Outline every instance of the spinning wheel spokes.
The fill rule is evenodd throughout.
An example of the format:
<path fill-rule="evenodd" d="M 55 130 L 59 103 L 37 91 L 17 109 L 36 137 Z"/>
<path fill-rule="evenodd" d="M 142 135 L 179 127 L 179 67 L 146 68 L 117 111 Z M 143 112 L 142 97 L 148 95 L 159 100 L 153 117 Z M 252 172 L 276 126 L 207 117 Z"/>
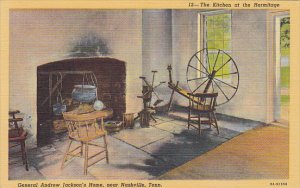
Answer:
<path fill-rule="evenodd" d="M 206 77 L 202 77 L 198 78 L 195 78 L 187 80 L 187 81 L 191 81 L 201 79 L 208 78 Z"/>
<path fill-rule="evenodd" d="M 209 73 L 208 72 L 204 72 L 193 66 L 190 65 L 188 66 L 204 74 L 209 75 Z"/>
<path fill-rule="evenodd" d="M 238 89 L 239 83 L 239 73 L 235 62 L 232 57 L 222 50 L 218 49 L 209 49 L 205 48 L 195 53 L 192 57 L 191 57 L 187 67 L 186 75 L 189 88 L 191 92 L 204 92 L 202 93 L 211 92 L 218 92 L 217 105 L 221 105 L 226 103 L 231 100 L 236 93 Z"/>
<path fill-rule="evenodd" d="M 192 93 L 196 92 L 200 87 L 206 83 L 209 79 L 206 79 L 205 81 L 200 84 L 197 88 L 192 91 Z"/>
<path fill-rule="evenodd" d="M 215 81 L 213 81 L 222 93 L 228 101 L 229 100 L 230 100 L 228 97 L 221 88 Z"/>

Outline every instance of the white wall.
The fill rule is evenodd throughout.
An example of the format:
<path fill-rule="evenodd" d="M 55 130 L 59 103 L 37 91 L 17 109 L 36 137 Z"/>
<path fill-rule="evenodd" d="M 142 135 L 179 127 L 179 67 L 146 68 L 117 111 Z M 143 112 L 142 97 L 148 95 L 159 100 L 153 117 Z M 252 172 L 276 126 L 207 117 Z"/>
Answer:
<path fill-rule="evenodd" d="M 143 34 L 143 47 L 142 51 L 143 67 L 143 76 L 146 76 L 148 81 L 152 81 L 152 71 L 154 70 L 158 71 L 155 75 L 155 80 L 154 85 L 156 85 L 160 82 L 165 81 L 166 83 L 157 88 L 156 91 L 160 93 L 159 97 L 165 101 L 161 104 L 168 102 L 169 98 L 169 90 L 167 87 L 168 75 L 167 66 L 172 63 L 172 10 L 143 10 L 143 26 L 142 30 Z"/>
<path fill-rule="evenodd" d="M 227 104 L 220 108 L 220 112 L 239 117 L 266 122 L 267 116 L 267 53 L 266 14 L 265 10 L 257 11 L 250 10 L 248 11 L 232 11 L 232 44 L 233 56 L 238 65 L 240 76 L 240 84 L 238 92 L 234 98 Z"/>
<path fill-rule="evenodd" d="M 33 117 L 32 124 L 35 135 L 36 133 L 36 85 L 37 81 L 36 70 L 37 66 L 54 61 L 67 58 L 68 52 L 79 37 L 88 33 L 92 32 L 105 40 L 112 52 L 110 56 L 127 62 L 126 93 L 126 107 L 128 112 L 137 112 L 141 107 L 141 102 L 135 98 L 141 93 L 141 82 L 138 78 L 142 73 L 142 56 L 141 52 L 142 48 L 142 30 L 142 12 L 139 10 L 109 10 L 105 11 L 81 10 L 11 10 L 10 15 L 10 66 L 9 70 L 10 78 L 9 90 L 10 100 L 9 102 L 10 108 L 17 109 Z"/>
<path fill-rule="evenodd" d="M 198 40 L 198 15 L 199 11 L 191 10 L 174 10 L 172 15 L 173 23 L 172 27 L 173 37 L 173 61 L 172 65 L 173 69 L 172 76 L 173 74 L 173 82 L 179 81 L 179 86 L 184 89 L 188 90 L 186 74 L 187 65 L 189 61 L 193 54 L 197 52 Z M 180 96 L 175 94 L 175 98 L 174 102 L 180 104 L 178 105 L 183 105 L 187 106 L 188 100 Z"/>

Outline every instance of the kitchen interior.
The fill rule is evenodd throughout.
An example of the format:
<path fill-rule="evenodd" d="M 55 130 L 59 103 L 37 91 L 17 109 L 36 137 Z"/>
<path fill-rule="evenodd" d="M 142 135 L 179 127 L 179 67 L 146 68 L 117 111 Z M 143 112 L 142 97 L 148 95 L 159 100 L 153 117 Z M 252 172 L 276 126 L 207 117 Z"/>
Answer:
<path fill-rule="evenodd" d="M 266 76 L 270 72 L 269 67 L 270 61 L 267 57 L 271 52 L 267 44 L 271 36 L 268 23 L 275 27 L 289 23 L 288 14 L 275 15 L 274 23 L 269 21 L 268 10 L 177 10 L 173 9 L 149 10 L 40 10 L 10 10 L 10 37 L 9 100 L 10 118 L 9 125 L 13 127 L 22 127 L 22 134 L 8 141 L 12 143 L 20 142 L 23 164 L 19 161 L 13 161 L 9 166 L 9 180 L 24 179 L 147 179 L 219 179 L 288 178 L 288 128 L 289 80 L 279 80 L 289 76 L 289 70 L 282 68 L 283 72 L 272 72 L 275 80 Z M 209 110 L 191 106 L 194 102 L 203 106 L 204 98 L 211 96 L 210 93 L 217 93 L 216 100 Z M 260 145 L 270 139 L 281 148 L 268 148 Z M 286 58 L 275 57 L 276 67 L 282 61 L 282 67 L 289 67 Z M 215 31 L 211 40 L 207 29 L 223 32 L 222 39 Z M 287 47 L 280 53 L 287 56 Z M 235 158 L 228 164 L 224 164 L 229 158 Z M 78 127 L 85 127 L 84 133 L 80 131 Z M 9 152 L 19 149 L 11 146 Z M 270 172 L 274 165 L 281 166 Z M 278 162 L 265 164 L 268 160 Z M 197 115 L 196 120 L 192 120 L 192 115 Z M 214 51 L 210 47 L 220 49 Z M 263 151 L 264 155 L 256 154 Z M 199 119 L 204 114 L 204 120 Z M 261 151 L 255 147 L 262 147 Z M 190 122 L 196 123 L 190 126 Z"/>

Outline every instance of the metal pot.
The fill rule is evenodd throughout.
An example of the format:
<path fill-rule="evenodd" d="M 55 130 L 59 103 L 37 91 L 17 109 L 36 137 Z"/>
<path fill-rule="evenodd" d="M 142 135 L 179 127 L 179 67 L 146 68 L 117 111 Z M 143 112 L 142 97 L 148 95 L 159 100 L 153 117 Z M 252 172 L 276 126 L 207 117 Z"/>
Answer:
<path fill-rule="evenodd" d="M 60 115 L 64 112 L 66 112 L 67 108 L 65 107 L 67 106 L 60 103 L 57 103 L 53 105 L 53 111 L 54 115 Z"/>
<path fill-rule="evenodd" d="M 72 98 L 77 101 L 82 102 L 88 103 L 94 101 L 97 97 L 97 88 L 95 86 L 91 85 L 75 85 L 73 90 L 72 93 Z"/>
<path fill-rule="evenodd" d="M 57 103 L 52 105 L 53 109 L 53 114 L 56 115 L 62 115 L 63 112 L 66 112 L 67 108 L 66 105 L 62 104 L 62 98 L 61 93 L 62 92 L 58 91 L 57 98 Z"/>

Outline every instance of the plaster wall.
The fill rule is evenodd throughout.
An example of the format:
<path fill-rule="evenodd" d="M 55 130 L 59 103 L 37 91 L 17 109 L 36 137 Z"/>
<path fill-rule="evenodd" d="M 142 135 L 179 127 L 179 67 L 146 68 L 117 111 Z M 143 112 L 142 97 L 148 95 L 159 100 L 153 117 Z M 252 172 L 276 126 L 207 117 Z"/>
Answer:
<path fill-rule="evenodd" d="M 198 48 L 198 15 L 199 11 L 191 10 L 173 10 L 173 23 L 172 27 L 173 37 L 172 35 L 173 41 L 173 61 L 172 65 L 173 69 L 172 73 L 173 77 L 173 82 L 179 81 L 179 86 L 184 89 L 188 90 L 186 74 L 187 65 L 192 55 L 197 52 Z M 188 101 L 175 93 L 175 98 L 174 102 L 180 105 L 188 106 Z"/>
<path fill-rule="evenodd" d="M 142 51 L 143 67 L 143 74 L 149 82 L 152 81 L 153 71 L 159 71 L 155 75 L 154 85 L 158 85 L 160 82 L 165 81 L 166 83 L 157 88 L 156 91 L 160 94 L 159 97 L 164 100 L 164 103 L 168 102 L 170 90 L 167 87 L 168 75 L 167 66 L 172 63 L 172 10 L 143 10 L 143 25 L 142 29 L 143 37 L 142 45 L 143 47 Z"/>
<path fill-rule="evenodd" d="M 224 113 L 229 115 L 265 122 L 267 121 L 267 54 L 268 56 L 267 47 L 267 24 L 266 20 L 267 16 L 265 10 L 248 10 L 244 11 L 232 11 L 232 54 L 238 65 L 240 76 L 240 83 L 239 90 L 235 97 L 231 101 L 220 108 L 220 113 Z"/>
<path fill-rule="evenodd" d="M 92 33 L 98 36 L 107 42 L 108 47 L 111 51 L 110 56 L 127 62 L 126 93 L 126 106 L 127 112 L 137 112 L 142 106 L 141 101 L 136 101 L 136 96 L 140 94 L 141 82 L 138 78 L 142 73 L 142 56 L 141 52 L 142 48 L 142 34 L 141 30 L 142 26 L 142 12 L 139 10 L 100 10 L 102 11 L 85 10 L 11 10 L 10 15 L 10 51 L 9 74 L 10 83 L 9 86 L 9 107 L 12 109 L 18 109 L 31 117 L 33 135 L 36 135 L 36 97 L 37 79 L 36 72 L 37 66 L 47 63 L 68 58 L 69 52 L 74 44 L 81 37 L 87 34 Z"/>

